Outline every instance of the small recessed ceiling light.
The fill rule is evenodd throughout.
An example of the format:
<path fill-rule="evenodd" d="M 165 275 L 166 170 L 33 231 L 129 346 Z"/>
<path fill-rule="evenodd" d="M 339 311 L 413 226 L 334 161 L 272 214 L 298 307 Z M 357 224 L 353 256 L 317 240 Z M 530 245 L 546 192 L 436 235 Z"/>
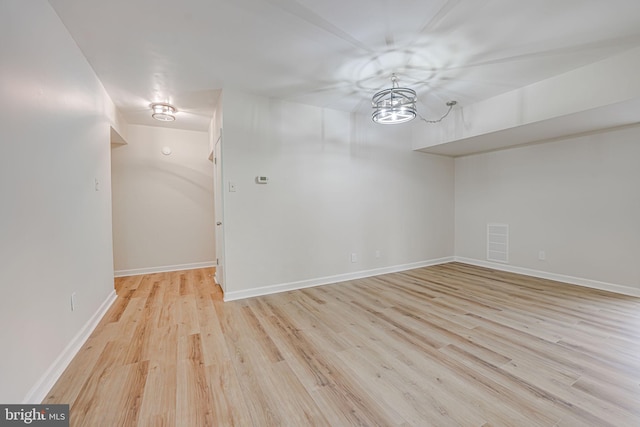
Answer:
<path fill-rule="evenodd" d="M 169 104 L 163 103 L 154 103 L 150 105 L 153 112 L 151 116 L 155 119 L 161 121 L 166 121 L 166 122 L 175 120 L 175 113 L 177 112 L 176 108 Z"/>
<path fill-rule="evenodd" d="M 162 154 L 166 155 L 170 155 L 172 152 L 171 148 L 167 146 L 166 146 L 162 148 Z"/>

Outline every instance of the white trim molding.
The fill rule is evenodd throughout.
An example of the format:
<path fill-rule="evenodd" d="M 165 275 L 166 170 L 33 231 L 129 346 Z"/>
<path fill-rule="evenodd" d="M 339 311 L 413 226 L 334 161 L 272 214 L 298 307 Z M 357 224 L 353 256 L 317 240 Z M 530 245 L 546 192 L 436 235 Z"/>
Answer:
<path fill-rule="evenodd" d="M 136 269 L 122 270 L 118 270 L 114 272 L 114 277 L 120 277 L 159 273 L 204 268 L 215 267 L 216 265 L 215 261 L 208 261 L 206 262 L 193 263 L 185 264 L 164 266 L 144 268 Z"/>
<path fill-rule="evenodd" d="M 430 266 L 448 263 L 454 261 L 454 257 L 444 257 L 444 258 L 379 268 L 330 276 L 287 283 L 272 285 L 244 290 L 227 292 L 224 295 L 224 302 L 266 295 L 311 287 L 331 284 L 379 275 L 403 271 Z"/>
<path fill-rule="evenodd" d="M 103 317 L 116 299 L 117 297 L 114 289 L 85 325 L 64 349 L 36 384 L 32 387 L 23 400 L 23 404 L 40 404 L 45 398 L 70 363 L 87 340 Z"/>
<path fill-rule="evenodd" d="M 634 297 L 640 297 L 640 288 L 636 288 L 628 286 L 603 282 L 582 278 L 553 273 L 537 270 L 481 260 L 462 257 L 455 257 L 455 261 L 467 264 L 508 272 L 514 273 L 566 283 L 600 290 L 607 291 Z"/>

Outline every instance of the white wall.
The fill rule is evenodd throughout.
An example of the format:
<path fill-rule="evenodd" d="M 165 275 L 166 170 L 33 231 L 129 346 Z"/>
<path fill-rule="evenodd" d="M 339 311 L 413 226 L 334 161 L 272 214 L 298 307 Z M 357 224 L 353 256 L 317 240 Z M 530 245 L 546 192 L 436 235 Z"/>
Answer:
<path fill-rule="evenodd" d="M 209 140 L 207 133 L 141 125 L 130 125 L 127 129 L 127 145 L 113 145 L 112 154 L 114 266 L 117 275 L 133 274 L 156 270 L 179 269 L 203 265 L 213 265 L 215 261 L 214 208 L 213 201 L 213 163 L 208 160 Z M 168 147 L 173 151 L 169 156 L 162 154 L 162 147 Z"/>
<path fill-rule="evenodd" d="M 640 289 L 640 168 L 637 163 L 640 158 L 640 127 L 636 126 L 542 144 L 459 158 L 455 159 L 455 228 L 455 255 L 484 261 L 486 246 L 486 223 L 491 222 L 510 224 L 510 265 Z M 537 260 L 540 249 L 546 251 L 546 261 Z"/>
<path fill-rule="evenodd" d="M 110 157 L 109 147 L 110 120 L 116 116 L 115 108 L 92 70 L 53 10 L 46 1 L 4 0 L 0 6 L 0 113 L 0 136 L 3 152 L 0 158 L 0 333 L 0 403 L 20 403 L 113 291 L 113 274 L 111 228 Z M 77 306 L 75 312 L 70 309 L 71 292 L 77 292 Z M 99 191 L 95 191 L 95 180 L 99 181 Z"/>
<path fill-rule="evenodd" d="M 226 284 L 228 293 L 379 268 L 426 261 L 453 255 L 453 159 L 411 151 L 411 131 L 409 127 L 375 125 L 369 118 L 338 111 L 272 100 L 236 92 L 224 91 L 223 143 L 226 262 Z M 270 177 L 267 185 L 255 184 L 258 174 Z M 228 192 L 229 182 L 235 183 L 236 192 Z M 357 253 L 358 261 L 351 263 L 350 253 Z"/>

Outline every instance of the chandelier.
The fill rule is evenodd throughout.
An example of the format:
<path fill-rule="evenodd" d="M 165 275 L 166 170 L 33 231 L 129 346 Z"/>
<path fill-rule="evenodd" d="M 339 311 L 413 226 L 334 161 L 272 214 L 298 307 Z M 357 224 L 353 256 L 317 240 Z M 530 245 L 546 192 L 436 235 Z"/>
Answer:
<path fill-rule="evenodd" d="M 397 76 L 393 73 L 391 77 L 392 87 L 378 92 L 372 97 L 372 103 L 373 109 L 372 118 L 374 122 L 382 124 L 397 124 L 407 122 L 415 118 L 417 114 L 416 111 L 416 93 L 413 89 L 399 87 Z"/>
<path fill-rule="evenodd" d="M 438 119 L 434 120 L 427 120 L 418 113 L 416 107 L 417 98 L 415 90 L 404 88 L 399 86 L 397 77 L 394 72 L 391 77 L 392 87 L 378 92 L 372 97 L 372 105 L 373 109 L 372 118 L 374 122 L 382 124 L 395 124 L 404 123 L 412 120 L 417 116 L 423 121 L 427 123 L 438 123 L 448 116 L 454 106 L 457 105 L 457 101 L 452 100 L 445 103 L 448 108 L 446 113 Z"/>

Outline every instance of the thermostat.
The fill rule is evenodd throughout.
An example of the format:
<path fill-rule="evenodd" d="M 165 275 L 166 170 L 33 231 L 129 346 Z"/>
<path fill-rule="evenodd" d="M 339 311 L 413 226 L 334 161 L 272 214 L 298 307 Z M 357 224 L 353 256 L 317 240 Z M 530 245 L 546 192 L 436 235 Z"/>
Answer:
<path fill-rule="evenodd" d="M 261 184 L 267 184 L 268 182 L 268 177 L 266 176 L 257 176 L 256 179 L 256 183 Z"/>

